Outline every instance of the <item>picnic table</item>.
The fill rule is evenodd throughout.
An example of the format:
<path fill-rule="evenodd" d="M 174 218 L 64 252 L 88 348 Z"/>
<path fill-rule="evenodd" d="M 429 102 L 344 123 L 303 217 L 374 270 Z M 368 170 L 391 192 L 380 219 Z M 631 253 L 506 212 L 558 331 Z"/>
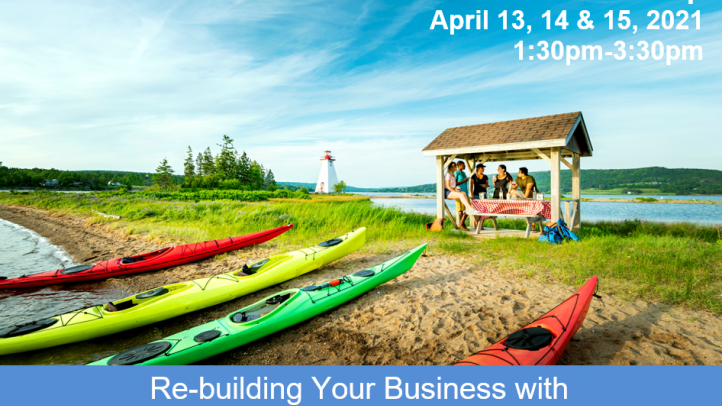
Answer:
<path fill-rule="evenodd" d="M 540 230 L 542 230 L 542 222 L 551 218 L 551 202 L 545 201 L 527 199 L 513 200 L 489 199 L 484 199 L 480 200 L 471 200 L 472 206 L 483 215 L 479 216 L 475 216 L 477 221 L 476 230 L 476 234 L 480 234 L 483 221 L 488 218 L 492 219 L 495 230 L 499 230 L 496 220 L 497 216 L 509 217 L 524 218 L 527 223 L 525 238 L 529 238 L 531 231 L 531 227 L 533 223 L 539 223 Z"/>

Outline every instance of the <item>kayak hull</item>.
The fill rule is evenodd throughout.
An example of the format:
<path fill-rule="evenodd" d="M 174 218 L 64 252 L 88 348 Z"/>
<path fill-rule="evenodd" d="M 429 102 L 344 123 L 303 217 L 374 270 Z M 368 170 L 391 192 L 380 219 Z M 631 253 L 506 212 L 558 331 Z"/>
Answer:
<path fill-rule="evenodd" d="M 221 319 L 201 325 L 140 347 L 154 346 L 165 350 L 156 356 L 144 361 L 132 364 L 141 365 L 183 365 L 195 363 L 252 342 L 316 316 L 351 300 L 402 274 L 412 268 L 426 247 L 425 244 L 398 257 L 371 268 L 373 275 L 356 273 L 336 280 L 340 283 L 336 286 L 328 286 L 312 291 L 300 289 L 291 289 L 279 292 L 234 312 Z M 134 351 L 131 350 L 96 361 L 88 365 L 112 365 L 114 360 L 123 359 L 123 355 Z M 249 314 L 254 313 L 262 315 L 259 319 L 236 322 L 239 314 L 250 318 Z M 283 304 L 269 305 L 269 301 L 287 296 Z M 209 342 L 198 338 L 212 337 Z"/>
<path fill-rule="evenodd" d="M 563 302 L 547 313 L 533 322 L 519 330 L 516 334 L 526 329 L 534 329 L 538 332 L 540 327 L 552 333 L 549 344 L 535 350 L 527 350 L 515 348 L 510 348 L 507 342 L 510 336 L 491 346 L 461 361 L 455 365 L 556 365 L 571 339 L 581 326 L 587 314 L 591 301 L 594 296 L 599 278 L 594 276 L 576 292 Z"/>
<path fill-rule="evenodd" d="M 56 321 L 49 327 L 17 337 L 0 338 L 0 355 L 22 352 L 87 340 L 147 325 L 219 304 L 286 281 L 314 270 L 359 249 L 365 242 L 366 229 L 362 228 L 341 237 L 342 243 L 329 247 L 315 246 L 271 257 L 251 275 L 244 275 L 236 271 L 220 274 L 214 276 L 176 284 L 166 285 L 144 293 L 112 302 L 115 306 L 122 310 L 112 312 L 108 310 L 107 305 L 97 305 L 53 317 Z M 159 295 L 144 297 L 157 291 Z"/>
<path fill-rule="evenodd" d="M 0 280 L 0 289 L 15 289 L 34 288 L 58 284 L 86 282 L 168 268 L 201 260 L 230 251 L 266 242 L 282 234 L 292 228 L 292 224 L 256 233 L 222 239 L 168 247 L 160 250 L 130 257 L 136 259 L 145 258 L 137 262 L 127 263 L 121 258 L 98 262 L 87 266 L 85 270 L 74 273 L 63 273 L 73 269 L 62 269 L 19 277 Z"/>

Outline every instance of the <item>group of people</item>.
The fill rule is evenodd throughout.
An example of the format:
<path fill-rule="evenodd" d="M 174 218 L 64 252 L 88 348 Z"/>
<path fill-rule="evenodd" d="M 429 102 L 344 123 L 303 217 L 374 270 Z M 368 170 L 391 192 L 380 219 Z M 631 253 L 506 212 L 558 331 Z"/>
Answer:
<path fill-rule="evenodd" d="M 477 164 L 474 173 L 469 177 L 466 173 L 465 161 L 459 161 L 450 163 L 444 181 L 445 199 L 456 200 L 456 209 L 458 213 L 459 228 L 469 231 L 465 224 L 466 220 L 469 216 L 478 216 L 482 214 L 472 206 L 469 198 L 469 194 L 475 199 L 488 198 L 489 178 L 485 173 L 485 164 Z M 538 191 L 534 177 L 529 175 L 527 168 L 521 167 L 518 172 L 518 176 L 513 181 L 511 176 L 507 171 L 506 165 L 498 165 L 498 172 L 492 179 L 494 190 L 493 199 L 506 199 L 511 195 L 516 195 L 516 197 L 530 199 L 534 197 L 534 193 Z"/>

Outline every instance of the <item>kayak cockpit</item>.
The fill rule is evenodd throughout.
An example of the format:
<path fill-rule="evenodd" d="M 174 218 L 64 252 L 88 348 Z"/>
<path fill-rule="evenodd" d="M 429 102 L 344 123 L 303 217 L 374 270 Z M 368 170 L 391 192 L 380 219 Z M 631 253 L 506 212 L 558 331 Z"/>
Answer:
<path fill-rule="evenodd" d="M 121 264 L 129 264 L 141 262 L 157 258 L 167 252 L 171 248 L 165 248 L 160 250 L 145 254 L 135 256 L 123 257 L 121 260 Z"/>
<path fill-rule="evenodd" d="M 61 270 L 60 269 L 60 273 L 65 274 L 72 274 L 86 271 L 92 269 L 96 265 L 77 265 L 79 266 L 75 266 Z"/>
<path fill-rule="evenodd" d="M 254 276 L 265 272 L 290 259 L 292 257 L 289 255 L 276 255 L 253 264 L 249 266 L 244 264 L 242 269 L 231 274 L 237 277 L 243 277 Z"/>
<path fill-rule="evenodd" d="M 292 290 L 285 291 L 273 296 L 267 298 L 228 316 L 228 319 L 232 322 L 238 324 L 254 321 L 270 316 L 290 301 L 298 292 L 297 288 Z"/>
<path fill-rule="evenodd" d="M 109 302 L 103 305 L 103 313 L 118 313 L 139 306 L 146 306 L 168 296 L 181 292 L 192 285 L 189 283 L 180 283 L 178 284 L 165 286 L 141 293 L 134 296 L 113 302 Z"/>
<path fill-rule="evenodd" d="M 44 329 L 53 325 L 58 322 L 58 319 L 53 317 L 27 323 L 10 327 L 0 330 L 0 339 L 20 336 Z"/>

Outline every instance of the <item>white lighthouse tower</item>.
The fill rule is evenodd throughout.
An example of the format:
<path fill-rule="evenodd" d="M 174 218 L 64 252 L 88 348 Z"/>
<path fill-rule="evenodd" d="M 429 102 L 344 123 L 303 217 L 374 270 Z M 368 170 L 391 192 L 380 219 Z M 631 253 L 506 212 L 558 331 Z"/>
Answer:
<path fill-rule="evenodd" d="M 330 155 L 332 151 L 324 151 L 324 155 L 321 159 L 322 162 L 321 169 L 316 187 L 315 192 L 320 194 L 327 193 L 331 193 L 333 186 L 338 183 L 338 180 L 335 169 L 334 164 L 335 159 Z"/>

